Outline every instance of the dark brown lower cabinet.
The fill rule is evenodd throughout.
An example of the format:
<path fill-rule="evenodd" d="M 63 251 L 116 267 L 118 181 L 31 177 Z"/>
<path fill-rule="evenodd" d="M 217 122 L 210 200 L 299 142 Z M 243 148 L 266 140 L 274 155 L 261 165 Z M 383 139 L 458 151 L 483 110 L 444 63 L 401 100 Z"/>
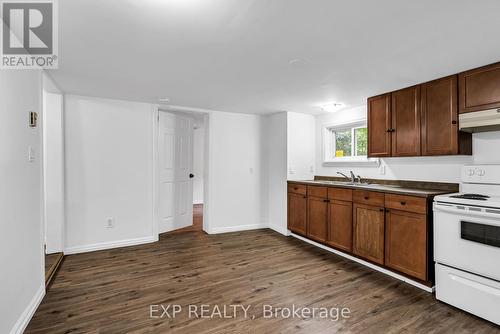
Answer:
<path fill-rule="evenodd" d="M 332 200 L 329 204 L 328 217 L 328 237 L 326 243 L 334 247 L 350 252 L 352 251 L 352 202 Z"/>
<path fill-rule="evenodd" d="M 288 229 L 295 233 L 306 236 L 307 222 L 307 196 L 300 194 L 288 192 Z"/>
<path fill-rule="evenodd" d="M 325 198 L 309 196 L 308 199 L 308 208 L 307 231 L 307 236 L 312 239 L 321 242 L 325 242 L 327 238 L 327 231 L 328 209 L 328 199 Z"/>
<path fill-rule="evenodd" d="M 389 210 L 386 215 L 385 252 L 385 265 L 390 268 L 423 280 L 427 280 L 427 251 L 428 247 L 427 228 L 427 215 L 412 213 L 395 210 Z"/>
<path fill-rule="evenodd" d="M 353 208 L 353 253 L 359 256 L 379 264 L 384 264 L 384 222 L 385 220 L 384 209 L 380 207 L 366 205 L 354 203 Z"/>
<path fill-rule="evenodd" d="M 432 252 L 431 237 L 432 226 L 430 204 L 430 198 L 379 192 L 368 190 L 313 186 L 290 182 L 288 188 L 288 229 L 307 238 L 377 264 L 389 270 L 420 280 L 431 287 L 434 276 L 431 257 Z"/>

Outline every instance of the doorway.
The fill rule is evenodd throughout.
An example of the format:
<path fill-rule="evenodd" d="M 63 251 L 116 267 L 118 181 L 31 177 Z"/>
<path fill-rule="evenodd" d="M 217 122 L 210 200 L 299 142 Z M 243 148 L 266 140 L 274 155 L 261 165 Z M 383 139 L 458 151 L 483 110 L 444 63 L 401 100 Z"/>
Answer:
<path fill-rule="evenodd" d="M 200 113 L 189 113 L 158 109 L 158 178 L 157 182 L 158 210 L 158 233 L 175 233 L 193 231 L 202 231 L 203 225 L 204 180 L 205 148 L 205 116 Z"/>
<path fill-rule="evenodd" d="M 44 77 L 43 83 L 42 102 L 42 109 L 43 157 L 43 208 L 45 265 L 45 281 L 47 287 L 53 278 L 63 258 L 64 242 L 64 160 L 63 102 L 63 95 L 52 85 L 48 79 Z"/>

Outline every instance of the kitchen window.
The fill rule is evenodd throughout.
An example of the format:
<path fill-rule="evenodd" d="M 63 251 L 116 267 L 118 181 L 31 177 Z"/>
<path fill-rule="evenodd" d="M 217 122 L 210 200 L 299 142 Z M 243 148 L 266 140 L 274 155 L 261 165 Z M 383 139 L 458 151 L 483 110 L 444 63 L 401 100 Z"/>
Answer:
<path fill-rule="evenodd" d="M 343 164 L 347 165 L 358 164 L 374 164 L 378 165 L 378 159 L 371 159 L 367 158 L 368 144 L 368 134 L 366 121 L 359 121 L 354 123 L 335 125 L 325 125 L 323 129 L 324 164 Z"/>

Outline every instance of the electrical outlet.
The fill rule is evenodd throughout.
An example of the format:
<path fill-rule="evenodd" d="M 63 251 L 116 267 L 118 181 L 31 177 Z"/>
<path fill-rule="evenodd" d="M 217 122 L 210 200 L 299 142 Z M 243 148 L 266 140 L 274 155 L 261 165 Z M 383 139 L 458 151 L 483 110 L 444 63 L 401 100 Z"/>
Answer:
<path fill-rule="evenodd" d="M 384 165 L 382 165 L 381 167 L 380 165 L 379 174 L 381 175 L 385 175 L 386 171 L 386 169 Z"/>
<path fill-rule="evenodd" d="M 106 228 L 114 228 L 114 219 L 115 218 L 111 217 L 107 219 L 106 222 Z"/>

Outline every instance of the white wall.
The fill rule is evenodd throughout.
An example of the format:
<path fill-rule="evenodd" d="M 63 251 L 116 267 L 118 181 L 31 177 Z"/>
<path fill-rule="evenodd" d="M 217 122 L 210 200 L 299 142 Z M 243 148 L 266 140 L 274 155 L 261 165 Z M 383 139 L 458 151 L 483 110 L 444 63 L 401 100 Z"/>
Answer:
<path fill-rule="evenodd" d="M 293 180 L 305 180 L 312 179 L 315 174 L 316 155 L 315 146 L 315 124 L 316 120 L 314 116 L 306 114 L 291 112 L 287 112 L 287 146 L 288 168 L 288 179 Z"/>
<path fill-rule="evenodd" d="M 287 234 L 287 141 L 287 112 L 265 116 L 266 136 L 265 134 L 267 150 L 266 154 L 268 183 L 268 217 L 269 227 L 283 234 Z"/>
<path fill-rule="evenodd" d="M 205 154 L 204 156 L 205 148 L 205 130 L 204 123 L 198 122 L 194 130 L 193 135 L 193 172 L 194 176 L 193 181 L 193 204 L 202 204 L 204 200 L 204 174 Z"/>
<path fill-rule="evenodd" d="M 460 182 L 460 170 L 462 166 L 473 162 L 473 158 L 469 156 L 455 156 L 388 158 L 380 159 L 382 167 L 376 166 L 361 167 L 359 166 L 323 166 L 322 137 L 322 129 L 325 124 L 334 123 L 341 124 L 366 118 L 366 105 L 354 108 L 340 111 L 335 113 L 327 114 L 323 114 L 316 117 L 316 143 L 315 141 L 317 175 L 336 176 L 337 171 L 347 173 L 351 170 L 363 177 L 370 178 L 390 179 L 445 182 Z M 483 160 L 486 155 L 484 151 L 491 147 L 491 141 L 488 139 L 481 144 L 478 138 L 489 138 L 492 136 L 500 139 L 498 135 L 475 134 L 473 138 L 474 142 L 474 158 L 477 160 Z M 381 174 L 381 167 L 385 168 L 385 174 Z"/>
<path fill-rule="evenodd" d="M 66 253 L 71 253 L 152 241 L 156 239 L 153 221 L 153 118 L 154 112 L 151 104 L 67 95 L 65 99 L 66 217 Z M 114 219 L 114 228 L 106 228 L 108 218 Z"/>
<path fill-rule="evenodd" d="M 208 167 L 207 171 L 208 179 L 208 195 L 205 199 L 205 209 L 204 230 L 209 233 L 218 233 L 263 227 L 267 227 L 266 199 L 262 197 L 267 193 L 267 177 L 265 168 L 263 135 L 264 136 L 262 116 L 221 112 L 210 112 L 208 123 Z"/>
<path fill-rule="evenodd" d="M 0 333 L 17 333 L 23 330 L 44 294 L 43 244 L 42 223 L 42 169 L 41 150 L 42 146 L 41 117 L 37 128 L 32 129 L 28 127 L 28 111 L 36 111 L 40 117 L 42 113 L 41 100 L 41 73 L 37 71 L 12 71 L 2 71 L 0 78 L 0 222 L 1 226 L 0 241 L 0 263 L 1 267 L 0 284 Z M 34 162 L 28 162 L 28 146 L 34 148 L 35 158 Z"/>
<path fill-rule="evenodd" d="M 500 164 L 500 131 L 495 132 L 491 132 L 479 133 L 473 134 L 473 144 L 474 164 Z"/>
<path fill-rule="evenodd" d="M 44 167 L 45 229 L 46 254 L 64 251 L 64 240 L 63 236 L 64 230 L 64 153 L 63 116 L 63 98 L 62 94 L 50 93 L 44 90 L 43 97 L 43 127 Z"/>

